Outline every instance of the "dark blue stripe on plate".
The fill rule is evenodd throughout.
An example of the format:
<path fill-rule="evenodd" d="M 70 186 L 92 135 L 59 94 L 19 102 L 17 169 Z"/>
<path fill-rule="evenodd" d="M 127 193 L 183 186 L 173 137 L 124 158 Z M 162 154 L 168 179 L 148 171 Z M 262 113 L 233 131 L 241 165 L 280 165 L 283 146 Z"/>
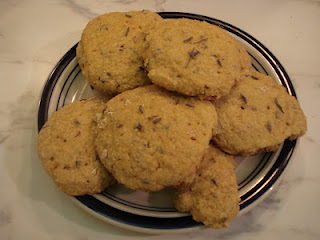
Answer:
<path fill-rule="evenodd" d="M 238 185 L 242 187 L 240 187 L 239 190 L 240 190 L 244 187 L 254 178 L 258 175 L 261 170 L 265 166 L 272 156 L 272 154 L 270 153 L 266 153 L 260 162 L 252 172 Z M 246 184 L 242 186 L 241 185 L 245 183 Z"/>
<path fill-rule="evenodd" d="M 80 196 L 75 198 L 89 208 L 97 213 L 102 215 L 115 221 L 137 227 L 161 230 L 169 230 L 190 228 L 202 226 L 204 225 L 194 221 L 191 216 L 180 217 L 176 218 L 160 218 L 141 216 L 121 211 L 117 209 L 107 205 L 103 203 L 91 196 Z"/>
<path fill-rule="evenodd" d="M 71 82 L 71 83 L 68 88 L 64 98 L 63 101 L 63 107 L 65 104 L 65 102 L 68 96 L 68 94 L 72 85 L 77 77 L 81 71 L 79 67 L 79 70 L 74 77 Z M 79 66 L 78 63 L 75 68 Z"/>
<path fill-rule="evenodd" d="M 262 180 L 257 183 L 255 187 L 245 194 L 246 195 L 241 196 L 240 209 L 243 209 L 248 206 L 260 197 L 271 188 L 278 179 L 283 172 L 287 165 L 293 153 L 296 144 L 296 140 L 292 141 L 286 140 L 284 143 L 283 147 L 276 161 L 268 173 L 264 176 Z"/>
<path fill-rule="evenodd" d="M 74 59 L 76 55 L 76 48 L 78 44 L 77 42 L 67 53 L 66 53 L 56 65 L 50 73 L 43 90 L 42 93 L 39 105 L 38 114 L 38 131 L 40 131 L 43 125 L 44 125 L 48 118 L 48 113 L 49 105 L 53 90 L 62 73 L 68 65 L 72 59 Z"/>
<path fill-rule="evenodd" d="M 256 63 L 258 63 L 261 68 L 262 68 L 264 72 L 263 73 L 267 75 L 270 75 L 268 73 L 263 66 L 252 54 L 248 52 L 248 53 L 252 59 L 254 59 Z M 253 64 L 252 65 L 255 69 L 256 71 L 260 72 L 257 67 Z"/>
<path fill-rule="evenodd" d="M 70 77 L 73 73 L 77 67 L 78 66 L 80 65 L 76 65 L 69 74 L 63 85 L 59 95 L 56 107 L 56 112 L 59 108 L 59 105 L 61 97 L 65 87 L 66 87 L 66 85 L 68 82 Z M 69 89 L 72 84 L 72 82 L 71 82 L 68 88 Z M 63 105 L 61 106 L 64 106 L 64 102 L 63 100 Z"/>
<path fill-rule="evenodd" d="M 176 212 L 176 209 L 174 208 L 170 208 L 152 207 L 127 201 L 127 200 L 119 198 L 110 193 L 106 192 L 102 192 L 101 194 L 110 199 L 116 202 L 125 206 L 126 206 L 142 210 L 146 210 L 156 212 Z"/>

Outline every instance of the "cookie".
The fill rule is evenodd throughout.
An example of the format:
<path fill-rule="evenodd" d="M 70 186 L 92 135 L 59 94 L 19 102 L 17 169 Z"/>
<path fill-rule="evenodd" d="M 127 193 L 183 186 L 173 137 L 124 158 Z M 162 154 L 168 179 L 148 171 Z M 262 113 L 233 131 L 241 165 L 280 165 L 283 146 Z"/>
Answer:
<path fill-rule="evenodd" d="M 102 162 L 118 182 L 131 189 L 137 189 L 145 191 L 157 191 L 168 186 L 177 186 L 184 182 L 191 182 L 196 168 L 199 164 L 203 153 L 207 147 L 211 137 L 217 126 L 217 117 L 215 109 L 212 103 L 208 101 L 201 101 L 195 98 L 191 98 L 169 92 L 155 85 L 150 85 L 123 92 L 112 99 L 106 104 L 104 113 L 98 124 L 98 135 L 96 141 L 96 148 Z"/>
<path fill-rule="evenodd" d="M 194 220 L 202 223 L 215 229 L 226 228 L 231 220 L 236 217 L 239 211 L 239 198 L 237 180 L 234 172 L 235 166 L 235 162 L 234 157 L 223 152 L 214 146 L 210 146 L 205 153 L 201 164 L 196 173 L 196 177 L 191 185 L 182 185 L 177 189 L 175 197 L 175 205 L 178 211 L 183 212 L 190 212 Z"/>
<path fill-rule="evenodd" d="M 256 72 L 245 74 L 242 80 L 233 88 L 230 94 L 216 101 L 215 104 L 219 119 L 219 127 L 218 134 L 213 137 L 214 142 L 224 151 L 231 154 L 250 155 L 260 152 L 267 151 L 276 151 L 280 145 L 288 138 L 292 140 L 304 134 L 307 128 L 306 123 L 306 118 L 297 100 L 292 96 L 287 93 L 285 88 L 277 83 L 269 76 Z"/>
<path fill-rule="evenodd" d="M 115 12 L 109 13 L 99 16 L 88 23 L 82 34 L 81 40 L 77 48 L 77 57 L 82 73 L 90 84 L 98 91 L 106 93 L 119 93 L 140 86 L 146 85 L 150 83 L 145 70 L 141 54 L 144 41 L 146 34 L 155 27 L 157 23 L 164 20 L 158 14 L 145 10 L 143 11 L 121 12 Z"/>
<path fill-rule="evenodd" d="M 77 101 L 62 108 L 55 112 L 42 128 L 38 136 L 38 155 L 41 162 L 46 171 L 55 183 L 59 189 L 69 195 L 76 196 L 81 195 L 98 193 L 102 191 L 107 187 L 114 182 L 112 175 L 106 170 L 99 160 L 95 150 L 94 141 L 96 137 L 97 120 L 97 114 L 101 113 L 104 107 L 104 103 L 97 99 L 90 99 L 92 100 Z"/>
<path fill-rule="evenodd" d="M 207 99 L 212 100 L 228 94 L 231 88 L 239 78 L 244 69 L 251 69 L 251 60 L 246 50 L 225 31 L 219 27 L 208 23 L 196 20 L 184 19 L 175 19 L 162 22 L 148 35 L 143 56 L 145 61 L 145 65 L 148 71 L 148 76 L 152 82 L 171 91 L 175 91 L 190 96 L 197 96 L 202 99 Z"/>

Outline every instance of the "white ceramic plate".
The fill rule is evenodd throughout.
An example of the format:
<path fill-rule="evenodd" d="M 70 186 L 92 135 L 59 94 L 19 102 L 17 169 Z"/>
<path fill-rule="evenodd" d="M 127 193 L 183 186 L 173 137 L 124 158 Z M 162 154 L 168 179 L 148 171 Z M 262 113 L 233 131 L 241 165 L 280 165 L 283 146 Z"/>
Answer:
<path fill-rule="evenodd" d="M 160 233 L 190 231 L 204 227 L 201 223 L 194 222 L 189 214 L 178 213 L 174 207 L 173 203 L 174 189 L 165 189 L 159 192 L 151 193 L 130 190 L 117 183 L 100 194 L 89 196 L 73 197 L 74 201 L 83 208 L 102 220 L 128 229 L 143 232 Z M 297 141 L 286 141 L 277 152 L 262 154 L 249 157 L 240 157 L 236 159 L 237 166 L 236 171 L 239 187 L 240 205 L 240 214 L 251 208 L 254 204 L 263 199 L 279 179 L 290 159 Z M 47 81 L 43 90 L 38 113 L 38 131 L 43 125 L 53 112 L 67 104 L 79 99 L 88 98 L 99 94 L 85 81 L 76 58 L 76 45 L 70 49 L 54 68 Z M 291 82 L 283 67 L 270 51 L 253 37 L 241 30 L 229 24 L 216 19 L 193 14 L 173 12 L 158 13 L 166 19 L 181 17 L 206 21 L 212 24 L 218 25 L 227 31 L 246 48 L 252 59 L 252 68 L 258 71 L 269 75 L 277 82 L 285 86 L 289 94 L 296 96 Z"/>

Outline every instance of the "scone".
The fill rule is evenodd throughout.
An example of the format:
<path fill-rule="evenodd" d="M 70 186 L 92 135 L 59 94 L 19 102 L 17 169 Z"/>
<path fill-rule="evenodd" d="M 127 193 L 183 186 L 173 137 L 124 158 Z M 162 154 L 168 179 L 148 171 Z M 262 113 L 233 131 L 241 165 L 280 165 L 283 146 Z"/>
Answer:
<path fill-rule="evenodd" d="M 208 146 L 211 137 L 217 126 L 217 117 L 215 109 L 212 103 L 208 101 L 202 101 L 169 92 L 155 85 L 150 85 L 121 93 L 107 103 L 102 117 L 98 124 L 98 135 L 96 141 L 97 151 L 103 164 L 115 178 L 120 183 L 131 189 L 137 189 L 145 191 L 157 191 L 168 186 L 177 186 L 184 182 L 191 182 L 196 168 L 199 164 L 204 151 Z"/>
<path fill-rule="evenodd" d="M 224 151 L 231 154 L 250 155 L 264 151 L 276 151 L 280 145 L 288 138 L 291 140 L 303 135 L 307 129 L 305 116 L 297 100 L 292 96 L 287 93 L 284 87 L 278 84 L 269 76 L 256 72 L 250 73 L 244 75 L 242 80 L 233 88 L 230 94 L 216 101 L 215 104 L 219 119 L 219 127 L 218 134 L 213 137 L 214 142 Z"/>
<path fill-rule="evenodd" d="M 42 128 L 38 136 L 38 155 L 41 162 L 46 171 L 60 190 L 70 195 L 75 196 L 98 193 L 102 191 L 114 182 L 114 178 L 107 171 L 101 163 L 95 150 L 94 141 L 96 137 L 97 118 L 97 114 L 101 113 L 104 107 L 104 103 L 97 99 L 78 101 L 68 105 L 55 112 Z"/>
<path fill-rule="evenodd" d="M 238 188 L 236 176 L 234 172 L 235 166 L 235 162 L 234 157 L 223 152 L 214 146 L 210 146 L 205 153 L 201 164 L 196 173 L 196 176 L 192 184 L 187 185 L 185 184 L 178 188 L 175 197 L 175 205 L 178 211 L 183 212 L 190 212 L 195 221 L 202 222 L 207 226 L 217 229 L 226 228 L 231 220 L 236 217 L 239 211 L 239 201 Z"/>
<path fill-rule="evenodd" d="M 231 88 L 239 78 L 244 69 L 251 69 L 251 60 L 246 50 L 225 31 L 219 27 L 208 23 L 196 20 L 184 19 L 175 19 L 162 22 L 148 35 L 143 56 L 145 61 L 145 65 L 148 71 L 148 76 L 152 82 L 171 91 L 175 91 L 190 96 L 197 96 L 202 99 L 207 99 L 212 100 L 228 94 Z"/>
<path fill-rule="evenodd" d="M 157 23 L 164 20 L 158 14 L 146 10 L 142 11 L 122 12 L 115 12 L 109 13 L 99 16 L 88 23 L 82 34 L 81 40 L 77 48 L 77 57 L 82 73 L 90 84 L 97 90 L 104 93 L 119 93 L 140 86 L 146 85 L 150 83 L 145 70 L 142 57 L 142 48 L 146 35 L 155 27 Z"/>

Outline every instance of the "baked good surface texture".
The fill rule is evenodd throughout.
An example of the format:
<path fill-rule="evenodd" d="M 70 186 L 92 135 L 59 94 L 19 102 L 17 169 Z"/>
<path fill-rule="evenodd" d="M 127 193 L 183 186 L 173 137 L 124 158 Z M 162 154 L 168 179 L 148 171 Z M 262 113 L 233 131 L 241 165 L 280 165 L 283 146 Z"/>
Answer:
<path fill-rule="evenodd" d="M 82 73 L 86 79 L 96 90 L 106 93 L 119 93 L 140 86 L 146 85 L 150 83 L 145 70 L 142 57 L 142 48 L 147 34 L 155 27 L 157 23 L 164 20 L 158 14 L 145 10 L 143 11 L 117 12 L 107 13 L 97 17 L 88 23 L 82 34 L 81 40 L 77 48 L 77 57 Z"/>
<path fill-rule="evenodd" d="M 216 229 L 228 227 L 229 222 L 236 217 L 239 211 L 239 201 L 238 188 L 236 176 L 234 171 L 235 167 L 235 163 L 234 156 L 226 154 L 214 146 L 210 146 L 205 153 L 203 159 L 199 168 L 197 169 L 196 176 L 192 184 L 185 184 L 179 187 L 177 190 L 175 198 L 175 205 L 179 212 L 190 212 L 195 221 L 202 222 L 206 225 Z"/>
<path fill-rule="evenodd" d="M 96 137 L 97 115 L 103 110 L 104 104 L 100 99 L 91 99 L 90 100 L 78 101 L 65 106 L 54 113 L 42 128 L 38 136 L 38 155 L 41 162 L 46 171 L 60 190 L 70 195 L 76 196 L 81 195 L 98 193 L 102 191 L 107 187 L 114 182 L 113 176 L 109 173 L 97 158 L 94 143 Z"/>
<path fill-rule="evenodd" d="M 97 151 L 103 164 L 113 175 L 117 181 L 129 188 L 147 191 L 157 191 L 168 186 L 177 186 L 184 182 L 191 182 L 196 168 L 199 164 L 202 156 L 209 143 L 211 137 L 217 126 L 217 117 L 215 109 L 212 103 L 208 101 L 201 101 L 195 98 L 191 98 L 169 92 L 155 85 L 150 85 L 121 93 L 112 99 L 106 104 L 104 113 L 98 125 L 98 136 L 96 140 Z"/>
<path fill-rule="evenodd" d="M 307 130 L 306 118 L 296 98 L 288 94 L 283 86 L 277 83 L 269 76 L 255 72 L 249 72 L 243 76 L 243 79 L 231 90 L 230 94 L 216 101 L 215 104 L 219 119 L 219 127 L 217 135 L 213 137 L 214 142 L 223 150 L 231 154 L 248 155 L 252 155 L 259 152 L 268 151 L 276 151 L 280 145 L 287 139 L 293 140 L 303 135 Z"/>
<path fill-rule="evenodd" d="M 143 55 L 148 72 L 148 76 L 152 82 L 171 91 L 176 91 L 189 96 L 197 96 L 202 99 L 207 99 L 212 100 L 227 94 L 238 79 L 243 70 L 251 68 L 251 61 L 250 57 L 244 48 L 225 31 L 219 27 L 208 23 L 196 20 L 184 19 L 174 19 L 162 22 L 148 35 Z"/>

